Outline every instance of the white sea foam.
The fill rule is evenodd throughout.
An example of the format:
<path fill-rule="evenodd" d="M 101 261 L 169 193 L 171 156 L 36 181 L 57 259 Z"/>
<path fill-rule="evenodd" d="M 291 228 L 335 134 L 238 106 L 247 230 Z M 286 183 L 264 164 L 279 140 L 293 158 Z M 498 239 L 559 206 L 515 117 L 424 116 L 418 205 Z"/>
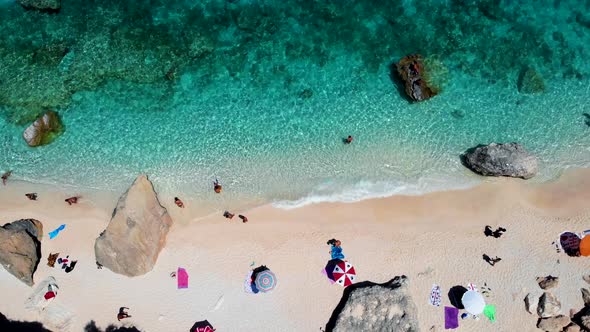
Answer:
<path fill-rule="evenodd" d="M 462 189 L 477 185 L 480 181 L 475 178 L 470 177 L 459 180 L 457 179 L 441 181 L 441 179 L 421 178 L 414 181 L 400 181 L 378 182 L 363 180 L 351 185 L 324 184 L 313 189 L 311 192 L 300 198 L 292 200 L 282 200 L 273 202 L 273 207 L 284 209 L 293 209 L 316 203 L 349 203 L 356 202 L 368 199 L 381 198 L 397 195 L 419 195 L 437 191 L 455 189 Z"/>

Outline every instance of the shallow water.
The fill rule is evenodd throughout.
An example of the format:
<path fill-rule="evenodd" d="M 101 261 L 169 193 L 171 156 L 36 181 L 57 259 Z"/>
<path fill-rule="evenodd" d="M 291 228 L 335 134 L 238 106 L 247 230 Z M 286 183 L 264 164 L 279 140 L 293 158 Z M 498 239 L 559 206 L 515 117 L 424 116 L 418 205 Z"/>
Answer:
<path fill-rule="evenodd" d="M 586 60 L 590 52 L 590 1 L 522 1 L 518 6 L 505 1 L 405 1 L 398 7 L 376 1 L 357 2 L 335 1 L 212 1 L 194 6 L 184 2 L 153 3 L 150 7 L 129 2 L 112 6 L 92 1 L 83 8 L 76 8 L 73 1 L 63 1 L 61 13 L 48 15 L 22 10 L 15 4 L 0 9 L 5 34 L 0 39 L 1 128 L 3 149 L 0 168 L 14 170 L 14 178 L 77 188 L 123 191 L 138 173 L 148 173 L 160 191 L 173 195 L 179 193 L 201 199 L 221 210 L 237 206 L 236 201 L 273 202 L 285 208 L 321 201 L 347 201 L 405 193 L 414 194 L 473 185 L 482 180 L 460 165 L 459 155 L 472 146 L 493 142 L 518 141 L 541 159 L 540 181 L 553 178 L 567 168 L 590 165 L 590 128 L 583 113 L 590 113 L 590 66 Z M 390 64 L 403 56 L 417 51 L 427 57 L 443 93 L 424 103 L 409 103 L 392 82 Z M 46 108 L 59 110 L 67 131 L 51 145 L 32 149 L 20 137 L 27 121 Z M 544 79 L 545 91 L 534 94 L 519 93 L 518 79 L 529 68 Z M 211 182 L 218 177 L 224 186 L 224 200 L 213 200 Z M 356 138 L 352 145 L 343 145 L 342 139 L 350 134 Z"/>

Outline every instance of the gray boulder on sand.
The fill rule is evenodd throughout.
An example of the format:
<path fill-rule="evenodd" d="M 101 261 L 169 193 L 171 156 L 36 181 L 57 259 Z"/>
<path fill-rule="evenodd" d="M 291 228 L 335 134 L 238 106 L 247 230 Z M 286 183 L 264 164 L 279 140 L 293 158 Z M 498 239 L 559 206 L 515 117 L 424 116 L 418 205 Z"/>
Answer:
<path fill-rule="evenodd" d="M 544 290 L 553 288 L 558 286 L 559 279 L 558 277 L 554 277 L 549 275 L 550 276 L 542 277 L 538 277 L 536 280 L 539 285 L 539 287 L 543 289 Z"/>
<path fill-rule="evenodd" d="M 540 297 L 538 305 L 537 310 L 538 315 L 542 318 L 546 318 L 556 316 L 560 314 L 561 306 L 560 302 L 555 295 L 549 292 L 546 292 Z"/>
<path fill-rule="evenodd" d="M 494 143 L 484 146 L 479 146 L 471 149 L 464 153 L 462 157 L 464 164 L 473 171 L 479 174 L 487 176 L 505 176 L 529 179 L 535 176 L 538 171 L 538 165 L 537 158 L 524 149 L 520 144 L 514 143 L 499 144 Z"/>
<path fill-rule="evenodd" d="M 333 331 L 351 331 L 396 332 L 419 331 L 419 327 L 415 305 L 407 290 L 407 276 L 398 276 L 386 283 L 378 284 L 367 281 L 349 286 L 345 290 L 340 302 L 333 312 L 329 322 L 326 326 L 326 332 Z"/>
<path fill-rule="evenodd" d="M 130 277 L 142 275 L 152 270 L 160 252 L 164 246 L 167 234 L 173 222 L 167 211 L 160 203 L 152 184 L 145 175 L 141 175 L 134 182 L 127 192 L 121 196 L 115 209 L 110 223 L 97 239 L 95 245 L 96 262 L 116 273 L 122 274 Z"/>
<path fill-rule="evenodd" d="M 61 6 L 61 0 L 17 0 L 18 3 L 25 8 L 29 9 L 46 10 L 59 10 Z"/>
<path fill-rule="evenodd" d="M 538 328 L 544 331 L 551 332 L 561 332 L 565 326 L 570 325 L 571 321 L 569 317 L 562 315 L 558 315 L 558 316 L 540 319 L 537 324 L 537 328 Z"/>
<path fill-rule="evenodd" d="M 36 270 L 41 257 L 41 245 L 40 241 L 43 230 L 42 222 L 32 219 L 23 219 L 5 225 L 0 228 L 0 262 L 8 272 L 29 286 L 33 286 L 33 275 Z"/>

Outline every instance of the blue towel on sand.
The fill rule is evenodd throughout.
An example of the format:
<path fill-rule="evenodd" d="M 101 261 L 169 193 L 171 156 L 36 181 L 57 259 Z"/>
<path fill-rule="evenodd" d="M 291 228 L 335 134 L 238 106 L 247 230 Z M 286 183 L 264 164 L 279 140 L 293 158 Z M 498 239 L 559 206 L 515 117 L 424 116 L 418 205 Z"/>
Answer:
<path fill-rule="evenodd" d="M 342 252 L 342 248 L 340 247 L 332 246 L 331 251 L 331 258 L 334 259 L 344 259 L 345 257 Z"/>
<path fill-rule="evenodd" d="M 48 233 L 50 238 L 51 239 L 55 238 L 66 226 L 67 225 L 63 224 L 56 229 Z"/>

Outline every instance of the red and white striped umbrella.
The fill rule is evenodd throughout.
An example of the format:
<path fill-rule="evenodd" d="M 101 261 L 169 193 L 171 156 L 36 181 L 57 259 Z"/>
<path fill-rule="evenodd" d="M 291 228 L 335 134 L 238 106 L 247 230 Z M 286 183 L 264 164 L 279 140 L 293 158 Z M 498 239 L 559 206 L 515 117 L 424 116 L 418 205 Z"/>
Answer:
<path fill-rule="evenodd" d="M 344 287 L 351 285 L 355 282 L 356 277 L 356 273 L 354 267 L 349 262 L 345 261 L 340 261 L 334 268 L 333 272 L 334 282 Z"/>

